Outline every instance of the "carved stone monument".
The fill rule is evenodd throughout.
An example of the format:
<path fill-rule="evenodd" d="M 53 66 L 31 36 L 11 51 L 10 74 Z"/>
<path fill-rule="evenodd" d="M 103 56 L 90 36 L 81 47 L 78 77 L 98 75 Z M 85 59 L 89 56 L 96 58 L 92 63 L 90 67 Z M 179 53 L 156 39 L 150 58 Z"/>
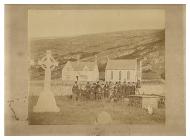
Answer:
<path fill-rule="evenodd" d="M 36 106 L 34 106 L 33 111 L 36 112 L 58 112 L 61 110 L 57 107 L 54 95 L 51 90 L 51 72 L 57 65 L 58 67 L 58 61 L 57 63 L 53 57 L 52 58 L 51 51 L 49 50 L 47 50 L 46 54 L 38 63 L 45 71 L 44 90 L 43 88 L 43 90 L 39 96 Z"/>

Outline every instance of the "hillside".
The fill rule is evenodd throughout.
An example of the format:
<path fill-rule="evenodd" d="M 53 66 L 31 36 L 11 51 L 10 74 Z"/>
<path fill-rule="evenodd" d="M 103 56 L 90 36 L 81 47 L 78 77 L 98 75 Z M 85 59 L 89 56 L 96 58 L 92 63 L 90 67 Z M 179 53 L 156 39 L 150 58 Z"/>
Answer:
<path fill-rule="evenodd" d="M 51 50 L 55 59 L 59 62 L 59 66 L 52 75 L 53 78 L 61 78 L 61 71 L 65 63 L 69 60 L 76 61 L 78 55 L 80 55 L 81 61 L 94 61 L 94 55 L 97 55 L 98 61 L 99 71 L 103 72 L 105 68 L 107 60 L 107 55 L 111 59 L 122 59 L 141 58 L 143 61 L 143 79 L 160 78 L 160 74 L 164 75 L 165 63 L 165 58 L 164 60 L 165 52 L 165 30 L 132 30 L 128 31 L 125 31 L 95 34 L 83 35 L 74 37 L 54 38 L 49 38 L 35 39 L 31 40 L 30 44 L 31 54 L 31 59 L 36 62 L 43 57 L 46 50 Z M 36 65 L 31 67 L 31 75 L 32 79 L 43 79 L 43 70 Z"/>

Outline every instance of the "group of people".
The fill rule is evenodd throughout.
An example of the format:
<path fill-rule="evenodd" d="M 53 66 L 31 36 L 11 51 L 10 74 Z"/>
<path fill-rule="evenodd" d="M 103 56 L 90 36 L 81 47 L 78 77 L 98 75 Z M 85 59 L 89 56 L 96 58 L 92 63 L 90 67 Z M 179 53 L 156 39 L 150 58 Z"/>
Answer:
<path fill-rule="evenodd" d="M 72 99 L 77 101 L 78 100 L 98 100 L 107 99 L 117 101 L 127 97 L 130 95 L 135 95 L 136 92 L 138 87 L 139 87 L 137 83 L 133 82 L 126 82 L 124 81 L 123 83 L 119 81 L 119 82 L 112 83 L 114 82 L 110 82 L 100 83 L 98 80 L 96 83 L 92 83 L 88 82 L 85 84 L 78 84 L 78 83 L 76 80 L 72 88 Z"/>

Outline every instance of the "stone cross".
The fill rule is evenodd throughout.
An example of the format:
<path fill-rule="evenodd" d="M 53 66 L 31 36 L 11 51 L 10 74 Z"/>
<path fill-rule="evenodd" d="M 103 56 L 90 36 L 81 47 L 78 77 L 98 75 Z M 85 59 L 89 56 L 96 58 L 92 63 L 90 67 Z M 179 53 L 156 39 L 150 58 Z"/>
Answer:
<path fill-rule="evenodd" d="M 34 106 L 33 111 L 36 112 L 59 112 L 60 109 L 57 107 L 54 95 L 51 91 L 51 72 L 57 65 L 58 67 L 58 61 L 57 63 L 53 57 L 52 58 L 51 51 L 49 50 L 46 51 L 46 56 L 43 57 L 38 63 L 45 71 L 45 73 L 44 88 L 38 99 L 36 106 Z"/>
<path fill-rule="evenodd" d="M 51 56 L 51 51 L 49 50 L 46 51 L 46 56 L 43 57 L 38 63 L 45 71 L 45 76 L 44 85 L 44 89 L 50 89 L 51 85 L 50 87 L 51 83 L 51 71 L 53 71 L 53 70 L 57 65 L 58 67 L 58 62 L 54 61 L 56 60 Z"/>

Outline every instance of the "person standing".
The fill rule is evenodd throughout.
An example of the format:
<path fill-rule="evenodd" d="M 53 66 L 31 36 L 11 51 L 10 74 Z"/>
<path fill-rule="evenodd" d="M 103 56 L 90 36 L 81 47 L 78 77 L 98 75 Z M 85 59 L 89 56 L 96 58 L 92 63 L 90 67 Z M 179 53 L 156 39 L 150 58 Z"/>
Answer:
<path fill-rule="evenodd" d="M 130 90 L 128 91 L 130 91 L 130 95 L 134 95 L 134 86 L 133 82 L 131 82 L 129 88 L 130 86 Z"/>
<path fill-rule="evenodd" d="M 126 85 L 127 87 L 126 82 L 125 80 L 122 85 L 122 97 L 125 98 L 126 96 Z"/>
<path fill-rule="evenodd" d="M 79 87 L 77 82 L 76 80 L 72 88 L 72 97 L 73 101 L 78 101 L 79 93 Z"/>
<path fill-rule="evenodd" d="M 132 95 L 135 95 L 136 89 L 136 85 L 134 81 L 132 84 Z"/>
<path fill-rule="evenodd" d="M 130 87 L 130 82 L 127 83 L 126 94 L 127 98 L 130 94 L 131 86 Z"/>
<path fill-rule="evenodd" d="M 118 99 L 121 99 L 122 95 L 122 88 L 120 80 L 118 83 L 117 89 L 117 93 Z"/>
<path fill-rule="evenodd" d="M 108 98 L 109 96 L 109 86 L 107 81 L 106 84 L 105 83 L 103 90 L 104 88 L 104 98 Z"/>
<path fill-rule="evenodd" d="M 86 99 L 90 99 L 90 90 L 91 86 L 89 82 L 87 82 L 85 88 L 86 95 L 85 93 L 86 96 Z"/>
<path fill-rule="evenodd" d="M 133 83 L 130 82 L 129 87 L 129 95 L 133 95 Z"/>
<path fill-rule="evenodd" d="M 99 80 L 96 84 L 96 100 L 100 100 L 101 98 L 101 91 L 102 93 L 101 87 L 99 83 Z"/>

